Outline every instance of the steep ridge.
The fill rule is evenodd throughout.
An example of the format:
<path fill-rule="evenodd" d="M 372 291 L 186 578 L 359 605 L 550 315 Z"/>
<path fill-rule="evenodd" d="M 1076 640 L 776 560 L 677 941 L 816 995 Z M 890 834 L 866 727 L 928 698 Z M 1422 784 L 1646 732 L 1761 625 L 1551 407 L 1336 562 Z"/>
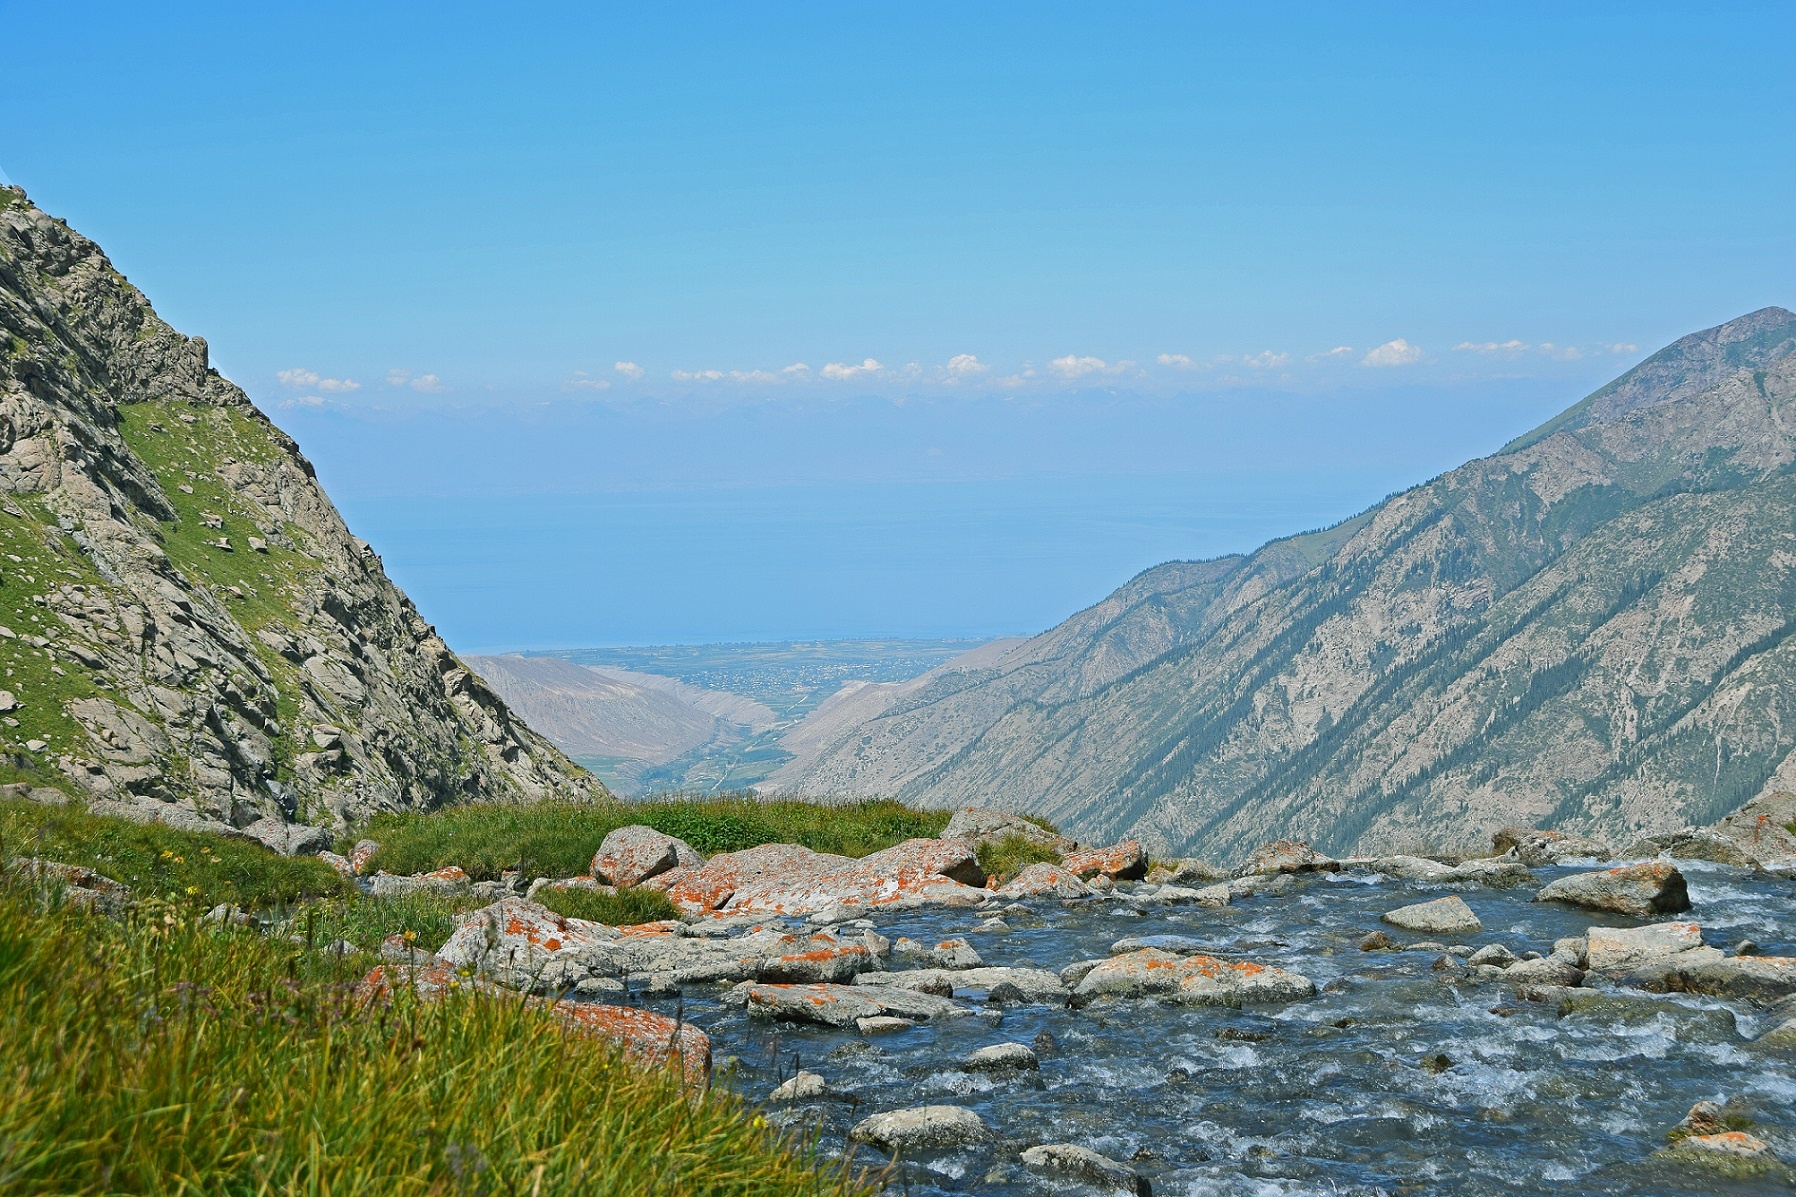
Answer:
<path fill-rule="evenodd" d="M 1796 575 L 1796 433 L 1784 411 L 1796 388 L 1796 315 L 1773 307 L 1680 340 L 1505 450 L 1387 500 L 1295 563 L 1284 541 L 1246 557 L 1149 571 L 1109 600 L 1014 652 L 1003 670 L 885 712 L 802 762 L 793 789 L 838 792 L 854 776 L 923 803 L 997 802 L 1044 812 L 1089 840 L 1137 833 L 1160 850 L 1198 850 L 1225 858 L 1269 837 L 1300 834 L 1330 849 L 1468 844 L 1505 823 L 1541 823 L 1612 836 L 1711 821 L 1765 789 L 1796 785 Z"/>
<path fill-rule="evenodd" d="M 93 243 L 31 204 L 19 188 L 0 191 L 0 557 L 1 782 L 61 789 L 144 819 L 244 827 L 260 821 L 338 823 L 374 811 L 548 795 L 599 796 L 603 788 L 522 723 L 454 655 L 386 576 L 370 546 L 351 535 L 294 443 L 208 364 L 206 343 L 170 329 Z"/>

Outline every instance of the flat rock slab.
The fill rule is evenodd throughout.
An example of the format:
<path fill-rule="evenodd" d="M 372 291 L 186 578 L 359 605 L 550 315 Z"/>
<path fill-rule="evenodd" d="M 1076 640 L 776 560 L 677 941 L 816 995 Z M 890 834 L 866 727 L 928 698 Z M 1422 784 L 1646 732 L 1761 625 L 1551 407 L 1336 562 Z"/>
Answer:
<path fill-rule="evenodd" d="M 1382 921 L 1409 931 L 1442 934 L 1455 934 L 1482 930 L 1482 923 L 1466 903 L 1455 894 L 1442 898 L 1397 908 L 1381 915 Z"/>
<path fill-rule="evenodd" d="M 859 1019 L 886 1016 L 922 1021 L 971 1015 L 971 1011 L 951 1000 L 898 987 L 849 986 L 834 984 L 791 985 L 754 984 L 743 987 L 741 992 L 748 1014 L 783 1021 L 803 1022 L 840 1027 L 855 1025 Z"/>
<path fill-rule="evenodd" d="M 957 1106 L 938 1105 L 912 1108 L 873 1115 L 857 1124 L 849 1133 L 849 1141 L 867 1144 L 892 1153 L 949 1148 L 990 1140 L 992 1134 L 981 1118 L 973 1111 Z"/>
<path fill-rule="evenodd" d="M 1455 866 L 1421 857 L 1398 855 L 1361 861 L 1361 867 L 1400 879 L 1447 885 L 1476 885 L 1494 888 L 1506 888 L 1534 881 L 1533 873 L 1522 861 L 1510 858 L 1496 858 L 1469 860 Z"/>
<path fill-rule="evenodd" d="M 1712 949 L 1697 949 L 1692 952 L 1679 954 L 1640 971 L 1653 974 L 1643 987 L 1653 991 L 1694 993 L 1764 1002 L 1772 1002 L 1796 993 L 1796 957 L 1735 956 L 1716 959 Z"/>
<path fill-rule="evenodd" d="M 1044 862 L 1027 866 L 1013 879 L 997 891 L 998 896 L 1013 899 L 1029 897 L 1049 897 L 1067 899 L 1091 896 L 1093 891 L 1074 874 L 1060 866 Z"/>
<path fill-rule="evenodd" d="M 643 825 L 632 825 L 612 830 L 605 838 L 592 859 L 590 869 L 592 875 L 614 886 L 628 887 L 678 867 L 702 867 L 705 862 L 702 856 L 678 839 Z"/>
<path fill-rule="evenodd" d="M 1065 853 L 1062 863 L 1064 868 L 1082 880 L 1087 880 L 1101 875 L 1116 880 L 1139 880 L 1147 874 L 1147 857 L 1138 841 L 1128 840 L 1115 845 Z"/>
<path fill-rule="evenodd" d="M 989 993 L 1002 985 L 1013 985 L 1028 1003 L 1059 1005 L 1064 1003 L 1070 993 L 1056 973 L 1046 970 L 1020 967 L 983 966 L 967 970 L 911 969 L 887 972 L 865 972 L 855 978 L 855 985 L 862 987 L 893 987 L 941 995 L 969 990 L 983 990 Z"/>
<path fill-rule="evenodd" d="M 1665 861 L 1654 861 L 1600 871 L 1574 874 L 1550 883 L 1537 893 L 1537 901 L 1559 901 L 1589 909 L 1644 918 L 1685 912 L 1691 908 L 1685 878 L 1675 866 Z"/>
<path fill-rule="evenodd" d="M 1021 1153 L 1022 1164 L 1032 1171 L 1067 1180 L 1105 1192 L 1127 1193 L 1145 1197 L 1152 1192 L 1148 1182 L 1128 1166 L 1084 1147 L 1070 1144 L 1050 1144 L 1030 1148 Z"/>
<path fill-rule="evenodd" d="M 1146 949 L 1152 949 L 1186 955 L 1207 953 L 1210 946 L 1205 941 L 1182 935 L 1166 933 L 1125 937 L 1113 943 L 1110 949 L 1113 956 Z"/>
<path fill-rule="evenodd" d="M 1590 970 L 1601 972 L 1631 969 L 1645 963 L 1702 946 L 1702 933 L 1699 925 L 1691 922 L 1669 922 L 1634 928 L 1592 927 L 1587 935 L 1586 956 Z"/>
<path fill-rule="evenodd" d="M 1241 1006 L 1245 1004 L 1282 1002 L 1313 997 L 1317 988 L 1308 978 L 1279 968 L 1248 962 L 1227 962 L 1203 955 L 1185 956 L 1153 949 L 1143 949 L 1106 960 L 1086 972 L 1074 991 L 1074 1002 L 1081 1004 L 1103 997 L 1118 998 L 1161 997 L 1191 1005 Z"/>
<path fill-rule="evenodd" d="M 474 884 L 468 874 L 458 866 L 449 866 L 427 873 L 403 876 L 379 872 L 370 880 L 370 893 L 376 897 L 393 897 L 419 893 L 431 893 L 448 896 L 467 891 Z"/>

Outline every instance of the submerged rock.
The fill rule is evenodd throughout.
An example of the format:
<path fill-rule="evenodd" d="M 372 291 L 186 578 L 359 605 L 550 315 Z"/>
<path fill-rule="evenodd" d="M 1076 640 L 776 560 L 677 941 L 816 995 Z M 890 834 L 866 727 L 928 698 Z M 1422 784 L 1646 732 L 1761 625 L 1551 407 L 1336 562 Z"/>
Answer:
<path fill-rule="evenodd" d="M 1656 915 L 1681 913 L 1691 908 L 1685 879 L 1676 867 L 1665 861 L 1653 861 L 1603 871 L 1574 874 L 1550 883 L 1536 894 L 1539 901 L 1560 901 L 1590 909 L 1644 918 Z"/>
<path fill-rule="evenodd" d="M 851 1142 L 865 1143 L 891 1153 L 954 1147 L 988 1140 L 993 1136 L 976 1112 L 958 1106 L 934 1105 L 887 1112 L 868 1117 L 852 1128 L 848 1136 Z"/>
<path fill-rule="evenodd" d="M 1151 1197 L 1151 1185 L 1131 1168 L 1087 1148 L 1070 1144 L 1051 1144 L 1029 1148 L 1021 1154 L 1023 1165 L 1033 1171 L 1062 1178 L 1103 1191 L 1134 1194 L 1138 1197 Z"/>
<path fill-rule="evenodd" d="M 963 990 L 984 990 L 995 993 L 1001 986 L 1011 986 L 1027 1003 L 1059 1005 L 1067 999 L 1068 991 L 1061 976 L 1046 970 L 1018 967 L 983 966 L 966 970 L 916 969 L 862 974 L 855 979 L 856 986 L 905 988 L 946 997 Z"/>
<path fill-rule="evenodd" d="M 1397 908 L 1382 915 L 1383 921 L 1409 931 L 1443 934 L 1453 934 L 1481 930 L 1482 924 L 1466 903 L 1455 894 L 1438 899 Z"/>
<path fill-rule="evenodd" d="M 1038 1071 L 1040 1066 L 1035 1052 L 1028 1046 L 1018 1043 L 1002 1043 L 978 1049 L 963 1058 L 959 1067 L 964 1071 L 989 1072 Z"/>

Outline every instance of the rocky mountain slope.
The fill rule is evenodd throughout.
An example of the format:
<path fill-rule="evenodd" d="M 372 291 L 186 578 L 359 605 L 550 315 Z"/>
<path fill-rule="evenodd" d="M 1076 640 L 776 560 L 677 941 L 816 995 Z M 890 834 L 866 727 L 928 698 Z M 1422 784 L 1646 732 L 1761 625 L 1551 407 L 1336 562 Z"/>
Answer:
<path fill-rule="evenodd" d="M 387 577 L 370 546 L 351 535 L 295 444 L 208 364 L 206 343 L 170 329 L 93 243 L 31 204 L 20 189 L 0 188 L 0 558 L 1 782 L 86 796 L 115 812 L 194 825 L 335 824 L 377 810 L 432 807 L 452 801 L 602 794 L 597 783 L 519 721 L 455 656 Z"/>
<path fill-rule="evenodd" d="M 1796 390 L 1796 315 L 1773 307 L 1678 341 L 1529 435 L 1326 532 L 1271 544 L 1249 556 L 1160 566 L 982 672 L 945 677 L 839 733 L 786 769 L 786 788 L 799 792 L 886 792 L 928 804 L 992 803 L 1037 811 L 1095 842 L 1137 833 L 1157 849 L 1232 855 L 1274 836 L 1304 836 L 1331 850 L 1476 843 L 1504 824 L 1556 826 L 1616 838 L 1713 820 L 1764 790 L 1796 788 L 1796 429 L 1784 409 Z"/>

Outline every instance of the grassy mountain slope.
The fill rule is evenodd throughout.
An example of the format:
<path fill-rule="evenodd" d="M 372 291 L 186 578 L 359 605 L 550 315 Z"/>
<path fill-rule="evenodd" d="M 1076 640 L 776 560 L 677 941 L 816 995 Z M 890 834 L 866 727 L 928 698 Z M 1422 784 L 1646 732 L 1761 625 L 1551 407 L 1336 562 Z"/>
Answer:
<path fill-rule="evenodd" d="M 1276 542 L 1245 560 L 1216 561 L 1202 601 L 1180 606 L 1170 586 L 1129 597 L 1129 589 L 1032 642 L 1035 670 L 1027 689 L 1000 675 L 880 716 L 805 762 L 799 789 L 832 789 L 853 773 L 894 779 L 900 796 L 936 804 L 995 800 L 1047 814 L 1088 839 L 1138 833 L 1161 849 L 1231 853 L 1275 835 L 1303 834 L 1332 849 L 1476 840 L 1506 822 L 1555 824 L 1610 835 L 1711 819 L 1764 789 L 1794 781 L 1796 585 L 1796 431 L 1784 411 L 1796 388 L 1796 315 L 1769 308 L 1678 342 L 1504 451 L 1401 494 L 1342 528 L 1331 547 L 1292 563 L 1290 542 Z M 1151 628 L 1129 669 L 1108 668 L 1122 627 Z M 903 742 L 915 726 L 939 728 L 927 759 Z"/>
<path fill-rule="evenodd" d="M 374 552 L 350 534 L 295 445 L 207 363 L 206 343 L 171 330 L 94 245 L 8 187 L 0 190 L 0 541 L 0 707 L 14 705 L 0 725 L 0 781 L 60 789 L 144 817 L 190 825 L 248 825 L 261 819 L 337 823 L 376 811 L 426 808 L 457 800 L 600 795 L 597 784 L 518 720 L 453 654 L 385 575 Z"/>

